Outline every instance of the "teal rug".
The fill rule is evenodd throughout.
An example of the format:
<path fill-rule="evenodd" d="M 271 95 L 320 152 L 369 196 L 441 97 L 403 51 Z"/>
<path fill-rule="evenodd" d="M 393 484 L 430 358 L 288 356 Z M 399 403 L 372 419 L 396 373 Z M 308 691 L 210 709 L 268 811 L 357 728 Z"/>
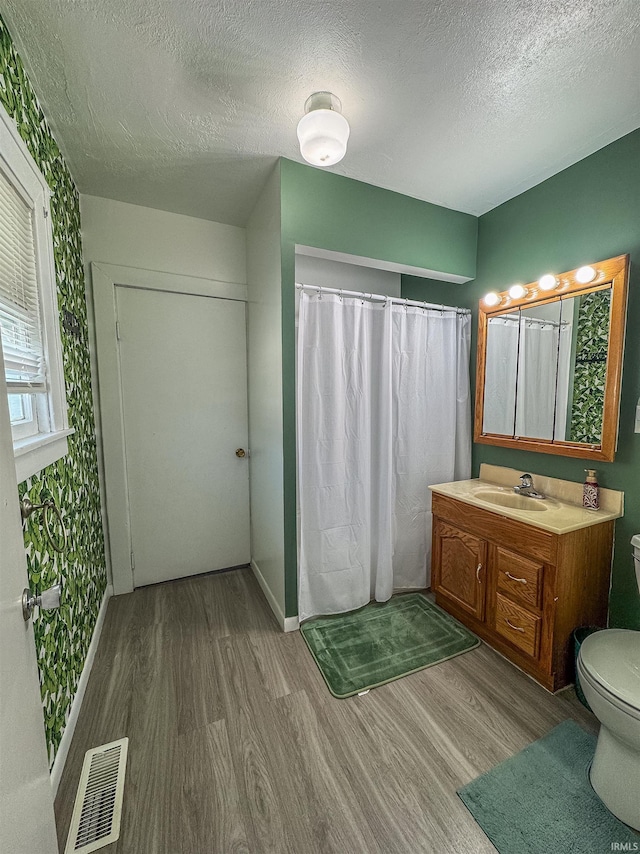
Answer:
<path fill-rule="evenodd" d="M 546 736 L 530 745 L 458 791 L 459 796 L 500 854 L 598 854 L 613 851 L 640 851 L 640 836 L 613 816 L 602 803 L 592 789 L 588 777 L 588 770 L 595 750 L 596 738 L 569 719 L 556 727 Z"/>
<path fill-rule="evenodd" d="M 376 687 L 454 657 L 477 646 L 481 642 L 475 635 L 419 593 L 396 595 L 384 603 L 371 603 L 354 612 L 308 620 L 301 627 L 302 634 L 332 694 L 338 698 L 345 698 L 371 688 Z"/>

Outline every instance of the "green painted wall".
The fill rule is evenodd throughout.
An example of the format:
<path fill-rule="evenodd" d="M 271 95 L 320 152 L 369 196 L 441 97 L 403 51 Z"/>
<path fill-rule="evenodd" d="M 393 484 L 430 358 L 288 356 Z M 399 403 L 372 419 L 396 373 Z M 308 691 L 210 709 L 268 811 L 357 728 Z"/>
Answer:
<path fill-rule="evenodd" d="M 473 308 L 474 299 L 468 284 L 458 284 L 414 276 L 402 275 L 401 280 L 401 297 L 409 299 L 466 308 Z"/>
<path fill-rule="evenodd" d="M 285 603 L 287 616 L 297 615 L 295 408 L 295 243 L 439 271 L 472 278 L 475 274 L 477 239 L 477 219 L 470 215 L 444 208 L 341 176 L 283 159 L 281 163 L 281 209 L 283 384 L 285 573 Z"/>
<path fill-rule="evenodd" d="M 283 159 L 281 163 L 282 177 L 282 238 L 306 245 L 473 278 L 476 270 L 477 219 L 473 216 L 422 201 L 329 172 Z"/>
<path fill-rule="evenodd" d="M 640 629 L 640 599 L 634 577 L 629 539 L 640 530 L 640 434 L 633 433 L 636 404 L 640 395 L 640 180 L 640 131 L 635 131 L 479 218 L 478 275 L 472 284 L 460 286 L 472 295 L 474 310 L 477 316 L 477 300 L 490 289 L 503 290 L 516 281 L 532 282 L 545 272 L 559 272 L 624 253 L 631 254 L 631 276 L 620 419 L 619 443 L 615 462 L 598 464 L 600 485 L 625 491 L 625 517 L 616 523 L 616 542 L 610 603 L 611 625 Z M 586 462 L 569 458 L 477 445 L 474 449 L 474 473 L 482 461 L 577 481 L 583 481 Z"/>
<path fill-rule="evenodd" d="M 69 540 L 68 553 L 64 556 L 53 553 L 43 540 L 41 528 L 32 521 L 25 528 L 25 544 L 31 589 L 40 591 L 59 581 L 62 585 L 62 602 L 59 611 L 40 612 L 34 621 L 35 636 L 49 758 L 53 762 L 76 691 L 106 585 L 105 555 L 102 529 L 91 382 L 85 291 L 82 260 L 78 193 L 3 22 L 0 17 L 0 104 L 15 121 L 19 131 L 52 191 L 51 208 L 59 309 L 69 311 L 78 321 L 78 332 L 70 333 L 61 325 L 65 380 L 70 424 L 77 431 L 68 439 L 69 451 L 67 456 L 19 486 L 20 495 L 28 494 L 35 503 L 43 494 L 54 499 L 64 511 Z"/>

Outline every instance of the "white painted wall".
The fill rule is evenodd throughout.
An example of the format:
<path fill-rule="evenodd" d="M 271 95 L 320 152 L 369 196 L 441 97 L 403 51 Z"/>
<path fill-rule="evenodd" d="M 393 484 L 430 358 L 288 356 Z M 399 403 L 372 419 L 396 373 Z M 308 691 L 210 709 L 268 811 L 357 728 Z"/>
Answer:
<path fill-rule="evenodd" d="M 89 337 L 97 444 L 108 574 L 112 582 L 111 559 L 109 548 L 106 496 L 104 489 L 104 467 L 99 387 L 96 366 L 95 324 L 90 267 L 90 262 L 96 262 L 195 277 L 245 286 L 246 282 L 246 234 L 244 228 L 237 227 L 88 195 L 80 195 L 81 220 L 89 326 Z"/>
<path fill-rule="evenodd" d="M 247 226 L 248 328 L 249 439 L 251 452 L 250 465 L 252 565 L 257 578 L 281 626 L 285 629 L 284 549 L 282 372 L 282 322 L 280 216 L 280 178 L 278 165 L 272 173 L 252 213 Z"/>
<path fill-rule="evenodd" d="M 242 284 L 246 284 L 246 252 L 245 229 L 215 222 L 83 194 L 80 199 L 84 258 L 86 262 L 96 261 Z"/>
<path fill-rule="evenodd" d="M 302 254 L 296 254 L 296 270 L 295 275 L 297 283 L 315 285 L 362 292 L 380 294 L 396 297 L 401 297 L 401 273 L 383 270 Z"/>

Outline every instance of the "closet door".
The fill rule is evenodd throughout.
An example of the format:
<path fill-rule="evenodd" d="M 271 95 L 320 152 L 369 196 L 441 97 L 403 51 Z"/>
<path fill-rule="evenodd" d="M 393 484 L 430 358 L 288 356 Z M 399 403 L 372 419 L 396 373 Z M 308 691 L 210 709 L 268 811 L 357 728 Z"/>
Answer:
<path fill-rule="evenodd" d="M 250 561 L 247 397 L 245 304 L 240 301 L 149 289 L 117 286 L 116 291 L 119 355 L 133 582 L 135 587 L 245 564 Z"/>

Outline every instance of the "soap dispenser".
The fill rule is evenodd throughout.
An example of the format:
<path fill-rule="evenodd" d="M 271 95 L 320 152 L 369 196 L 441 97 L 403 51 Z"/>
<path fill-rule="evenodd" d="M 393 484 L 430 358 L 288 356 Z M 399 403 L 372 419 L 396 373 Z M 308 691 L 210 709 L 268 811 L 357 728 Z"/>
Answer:
<path fill-rule="evenodd" d="M 583 506 L 588 509 L 595 510 L 599 510 L 599 487 L 596 475 L 596 470 L 590 469 L 585 469 L 587 476 L 583 488 Z"/>

